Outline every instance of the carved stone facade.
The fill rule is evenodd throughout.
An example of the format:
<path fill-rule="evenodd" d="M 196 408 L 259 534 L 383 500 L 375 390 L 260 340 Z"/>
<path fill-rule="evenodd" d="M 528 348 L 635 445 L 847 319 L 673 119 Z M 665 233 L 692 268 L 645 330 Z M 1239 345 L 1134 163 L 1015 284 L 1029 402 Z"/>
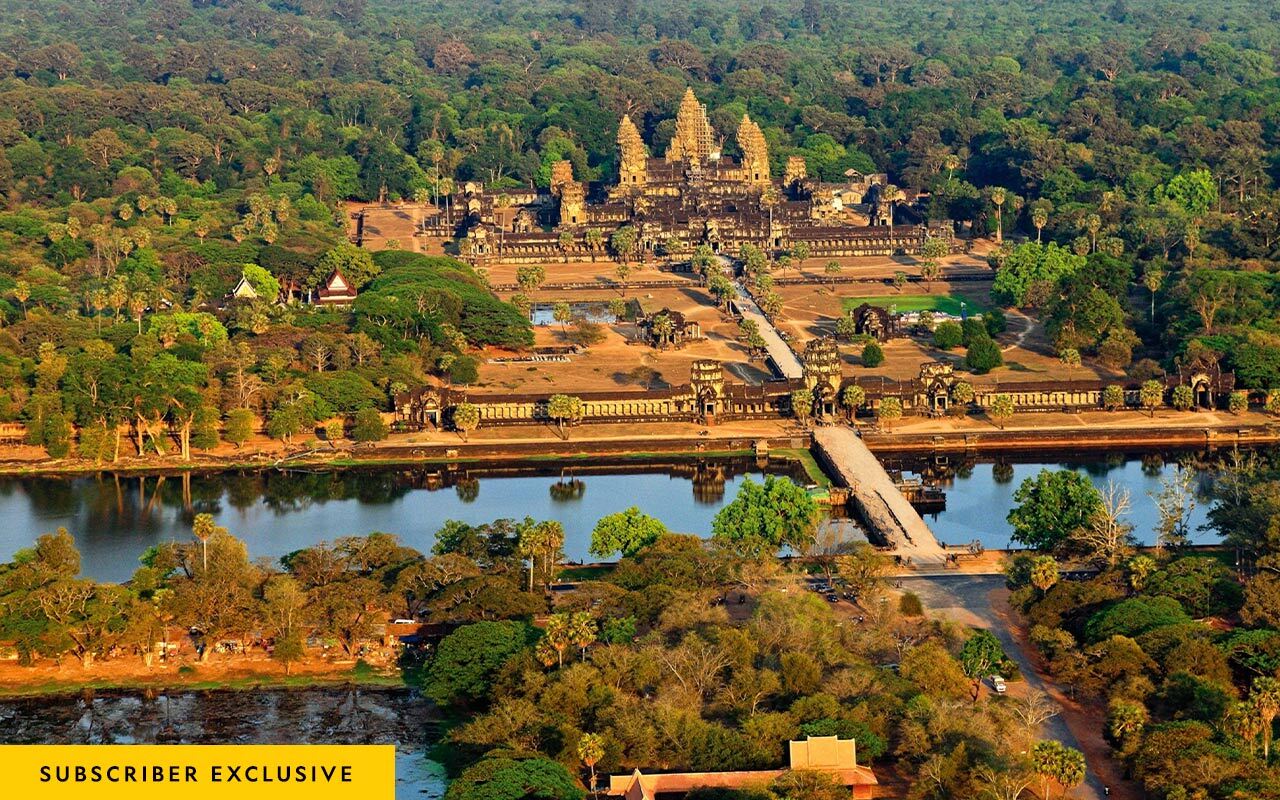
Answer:
<path fill-rule="evenodd" d="M 628 115 L 624 115 L 620 123 L 616 141 L 619 149 L 619 185 L 624 188 L 642 188 L 647 181 L 647 171 L 648 151 L 635 125 Z"/>
<path fill-rule="evenodd" d="M 804 378 L 753 385 L 727 382 L 718 361 L 702 359 L 693 362 L 688 384 L 646 391 L 582 392 L 583 422 L 661 422 L 680 421 L 713 424 L 718 421 L 765 419 L 794 416 L 790 398 L 795 391 L 808 388 L 814 395 L 814 416 L 821 421 L 838 413 L 843 388 L 857 382 L 867 397 L 861 411 L 872 412 L 885 397 L 897 397 L 908 415 L 943 414 L 955 406 L 953 387 L 962 380 L 948 362 L 924 362 L 916 379 L 900 382 L 881 379 L 846 380 L 840 375 L 838 354 L 830 340 L 818 339 L 806 346 Z M 540 424 L 551 421 L 547 409 L 550 395 L 531 394 L 509 395 L 474 393 L 467 389 L 429 386 L 395 396 L 396 420 L 401 426 L 412 429 L 451 427 L 452 410 L 463 401 L 478 406 L 482 426 Z M 997 395 L 1008 395 L 1018 412 L 1100 409 L 1106 383 L 1099 380 L 1019 382 L 1000 386 L 976 387 L 970 408 L 981 411 L 989 407 Z M 1140 383 L 1121 384 L 1127 406 L 1139 407 Z M 1219 373 L 1213 396 L 1225 398 L 1224 388 L 1234 384 L 1234 374 Z M 1189 385 L 1173 374 L 1164 379 L 1167 391 L 1178 385 Z M 1187 376 L 1198 381 L 1198 373 Z"/>
<path fill-rule="evenodd" d="M 855 333 L 859 335 L 868 335 L 879 341 L 885 341 L 900 336 L 900 322 L 898 317 L 887 309 L 879 306 L 863 303 L 854 309 L 852 313 L 855 326 Z"/>
<path fill-rule="evenodd" d="M 804 385 L 812 392 L 814 400 L 814 415 L 820 419 L 828 418 L 836 413 L 842 382 L 841 358 L 834 339 L 827 337 L 821 337 L 810 340 L 807 344 L 802 359 Z"/>
<path fill-rule="evenodd" d="M 743 176 L 746 183 L 766 186 L 770 184 L 770 178 L 768 148 L 762 131 L 745 113 L 735 136 L 742 155 L 742 164 Z"/>
<path fill-rule="evenodd" d="M 621 119 L 616 137 L 619 168 L 616 184 L 588 185 L 575 178 L 568 162 L 554 164 L 548 190 L 489 190 L 470 182 L 447 205 L 463 212 L 460 216 L 437 214 L 423 222 L 422 235 L 463 238 L 460 251 L 477 263 L 532 264 L 617 257 L 609 244 L 620 227 L 634 228 L 636 247 L 627 256 L 644 262 L 651 258 L 684 259 L 703 243 L 722 253 L 736 253 L 746 243 L 776 254 L 803 242 L 815 258 L 919 253 L 927 236 L 939 237 L 955 245 L 951 224 L 943 222 L 927 228 L 925 224 L 867 225 L 871 208 L 861 205 L 869 187 L 883 183 L 883 175 L 850 174 L 846 183 L 822 183 L 809 178 L 803 158 L 791 157 L 780 182 L 772 177 L 767 143 L 760 127 L 745 114 L 734 136 L 740 156 L 721 156 L 717 135 L 710 125 L 706 109 L 689 90 L 680 103 L 673 138 L 663 158 L 650 157 L 637 124 L 628 116 Z M 521 219 L 533 221 L 515 230 L 512 208 L 526 213 Z M 900 206 L 898 223 L 914 217 Z"/>
<path fill-rule="evenodd" d="M 704 164 L 709 161 L 717 150 L 714 134 L 708 119 L 706 107 L 698 101 L 691 88 L 687 88 L 677 112 L 675 132 L 665 155 L 666 161 L 670 163 L 686 162 L 695 166 Z"/>
<path fill-rule="evenodd" d="M 702 338 L 701 326 L 697 321 L 688 319 L 683 313 L 664 308 L 657 312 L 639 317 L 636 321 L 639 328 L 646 334 L 649 344 L 660 349 L 671 347 L 680 348 L 689 341 Z"/>

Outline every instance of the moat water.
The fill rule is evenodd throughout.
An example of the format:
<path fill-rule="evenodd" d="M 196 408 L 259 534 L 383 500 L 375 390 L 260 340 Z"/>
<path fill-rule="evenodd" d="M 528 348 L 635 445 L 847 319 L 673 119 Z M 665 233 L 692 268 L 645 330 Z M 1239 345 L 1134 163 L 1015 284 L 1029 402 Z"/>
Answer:
<path fill-rule="evenodd" d="M 323 689 L 299 690 L 258 689 L 251 692 L 220 691 L 149 694 L 96 692 L 41 698 L 0 701 L 0 744 L 131 744 L 140 743 L 247 744 L 396 744 L 396 799 L 438 800 L 447 788 L 443 768 L 428 758 L 428 750 L 438 740 L 438 727 L 429 704 L 408 690 Z"/>
<path fill-rule="evenodd" d="M 734 497 L 744 478 L 779 472 L 806 481 L 795 463 L 775 460 L 762 467 L 750 458 L 661 464 L 617 463 L 506 469 L 470 466 L 454 469 L 427 467 L 308 471 L 235 472 L 200 476 L 129 476 L 29 477 L 0 479 L 0 562 L 31 544 L 39 534 L 66 527 L 81 549 L 83 574 L 101 580 L 127 580 L 147 547 L 168 540 L 187 540 L 193 515 L 205 511 L 248 544 L 251 556 L 274 558 L 324 540 L 379 531 L 397 534 L 405 544 L 429 552 L 435 532 L 448 518 L 478 524 L 505 517 L 555 519 L 565 525 L 567 558 L 587 561 L 590 532 L 598 518 L 634 505 L 662 520 L 671 530 L 708 535 L 713 516 Z M 1177 458 L 1202 460 L 1202 454 L 1098 454 L 1056 457 L 1034 454 L 999 459 L 883 457 L 887 466 L 945 489 L 946 509 L 925 517 L 941 541 L 956 544 L 979 540 L 988 548 L 1009 547 L 1008 513 L 1019 482 L 1044 468 L 1078 469 L 1101 487 L 1112 481 L 1131 492 L 1130 521 L 1139 540 L 1152 543 L 1158 514 L 1151 498 Z M 1196 541 L 1211 542 L 1214 535 L 1200 530 L 1212 501 L 1212 472 L 1199 472 L 1196 484 L 1200 494 L 1191 523 Z"/>

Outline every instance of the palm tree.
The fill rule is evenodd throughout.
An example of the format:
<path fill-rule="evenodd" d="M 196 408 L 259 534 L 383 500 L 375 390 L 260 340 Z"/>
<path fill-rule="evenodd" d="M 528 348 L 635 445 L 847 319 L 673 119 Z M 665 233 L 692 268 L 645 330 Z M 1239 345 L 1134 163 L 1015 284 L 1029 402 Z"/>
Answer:
<path fill-rule="evenodd" d="M 574 613 L 570 619 L 569 636 L 574 645 L 580 649 L 580 657 L 585 661 L 585 651 L 597 638 L 596 624 L 590 613 L 586 611 Z"/>
<path fill-rule="evenodd" d="M 660 313 L 653 318 L 651 322 L 651 328 L 652 334 L 659 348 L 664 349 L 672 341 L 675 331 L 675 326 L 674 321 L 670 315 L 666 313 Z"/>
<path fill-rule="evenodd" d="M 559 666 L 563 667 L 563 653 L 570 643 L 570 618 L 567 613 L 552 614 L 548 619 L 545 629 L 544 639 L 556 652 Z"/>
<path fill-rule="evenodd" d="M 1032 209 L 1031 216 L 1032 221 L 1037 230 L 1037 243 L 1042 243 L 1042 231 L 1048 220 L 1048 210 L 1043 206 L 1038 205 Z"/>
<path fill-rule="evenodd" d="M 1002 208 L 1007 198 L 1007 193 L 1005 189 L 997 186 L 990 189 L 990 198 L 996 210 L 997 223 L 996 238 L 997 243 L 1003 243 Z"/>
<path fill-rule="evenodd" d="M 856 384 L 850 384 L 842 390 L 841 399 L 843 404 L 846 408 L 850 422 L 856 417 L 857 410 L 865 403 L 866 397 L 865 390 L 860 386 Z"/>
<path fill-rule="evenodd" d="M 1147 714 L 1144 706 L 1133 702 L 1118 700 L 1111 705 L 1108 716 L 1108 730 L 1112 738 L 1119 743 L 1123 743 L 1131 737 L 1141 731 L 1147 720 Z"/>
<path fill-rule="evenodd" d="M 954 172 L 961 166 L 961 160 L 959 156 L 955 154 L 949 154 L 944 158 L 943 165 L 948 171 L 948 183 L 950 183 L 954 176 Z"/>
<path fill-rule="evenodd" d="M 585 237 L 586 244 L 591 254 L 591 259 L 594 263 L 598 251 L 603 248 L 604 240 L 604 236 L 602 231 L 597 228 L 592 228 L 587 230 Z"/>
<path fill-rule="evenodd" d="M 572 232 L 568 231 L 562 231 L 558 236 L 558 246 L 562 253 L 564 262 L 568 263 L 569 252 L 574 243 L 574 236 Z"/>
<path fill-rule="evenodd" d="M 537 560 L 541 558 L 544 587 L 550 585 L 553 562 L 557 555 L 562 553 L 565 535 L 562 525 L 556 521 L 544 521 L 533 526 L 521 535 L 521 543 L 525 542 L 527 533 L 527 545 L 520 545 L 530 560 L 530 591 L 532 591 L 533 570 Z"/>
<path fill-rule="evenodd" d="M 1091 252 L 1097 252 L 1097 237 L 1102 227 L 1102 218 L 1097 214 L 1091 214 L 1086 217 L 1085 224 L 1085 228 L 1089 231 L 1091 242 Z"/>
<path fill-rule="evenodd" d="M 590 774 L 590 788 L 593 794 L 596 795 L 596 779 L 595 766 L 604 755 L 604 741 L 602 735 L 588 733 L 582 735 L 578 743 L 577 752 L 579 759 L 588 767 Z"/>
<path fill-rule="evenodd" d="M 888 221 L 891 253 L 897 249 L 894 240 L 894 212 L 896 204 L 902 199 L 902 191 L 896 186 L 892 184 L 887 184 L 882 188 L 880 197 L 881 201 L 887 204 L 888 208 Z"/>
<path fill-rule="evenodd" d="M 1249 702 L 1261 724 L 1263 741 L 1264 761 L 1269 761 L 1269 751 L 1273 735 L 1273 724 L 1276 717 L 1280 712 L 1280 680 L 1267 676 L 1261 676 L 1254 679 L 1249 698 Z"/>
<path fill-rule="evenodd" d="M 1058 565 L 1055 558 L 1046 555 L 1038 557 L 1033 562 L 1030 574 L 1032 585 L 1043 594 L 1055 585 L 1059 579 Z"/>
<path fill-rule="evenodd" d="M 1150 291 L 1150 319 L 1154 323 L 1154 316 L 1156 292 L 1161 288 L 1165 278 L 1165 272 L 1159 267 L 1154 265 L 1150 265 L 1144 270 L 1143 277 L 1144 286 Z"/>
<path fill-rule="evenodd" d="M 196 514 L 193 523 L 193 534 L 195 538 L 199 540 L 202 546 L 202 559 L 203 571 L 207 572 L 207 543 L 215 531 L 216 527 L 212 515 L 206 513 Z"/>

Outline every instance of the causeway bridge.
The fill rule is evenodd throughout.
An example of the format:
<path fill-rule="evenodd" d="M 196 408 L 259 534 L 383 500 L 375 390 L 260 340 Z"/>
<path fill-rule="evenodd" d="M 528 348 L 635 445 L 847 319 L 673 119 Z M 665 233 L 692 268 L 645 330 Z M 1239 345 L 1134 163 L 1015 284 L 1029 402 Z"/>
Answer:
<path fill-rule="evenodd" d="M 818 426 L 814 435 L 818 455 L 838 481 L 850 489 L 853 500 L 866 524 L 890 545 L 894 547 L 895 554 L 922 568 L 943 566 L 946 562 L 946 553 L 924 520 L 897 487 L 879 461 L 852 428 L 843 426 Z"/>
<path fill-rule="evenodd" d="M 946 566 L 946 552 L 921 516 L 897 487 L 884 468 L 853 428 L 842 426 L 819 426 L 815 431 L 815 443 L 818 455 L 839 482 L 849 489 L 854 502 L 866 525 L 913 566 L 923 568 Z M 744 319 L 753 320 L 759 328 L 775 371 L 784 379 L 799 379 L 805 377 L 802 362 L 752 298 L 742 280 L 737 280 L 738 296 L 731 302 Z M 731 266 L 733 261 L 722 255 L 717 259 L 723 270 Z"/>

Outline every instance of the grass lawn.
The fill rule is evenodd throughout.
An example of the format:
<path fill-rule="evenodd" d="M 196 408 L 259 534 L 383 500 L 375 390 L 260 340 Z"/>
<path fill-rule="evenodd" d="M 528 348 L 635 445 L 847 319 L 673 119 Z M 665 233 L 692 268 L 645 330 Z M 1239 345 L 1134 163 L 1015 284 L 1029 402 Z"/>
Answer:
<path fill-rule="evenodd" d="M 961 302 L 965 303 L 966 311 L 970 313 L 980 313 L 986 310 L 987 306 L 970 298 L 962 298 L 954 295 L 942 294 L 904 294 L 869 297 L 846 297 L 841 300 L 843 310 L 849 311 L 865 303 L 886 308 L 893 306 L 899 312 L 935 311 L 959 317 Z"/>
<path fill-rule="evenodd" d="M 810 451 L 806 449 L 788 448 L 779 448 L 771 451 L 771 455 L 775 455 L 799 462 L 803 467 L 811 483 L 823 488 L 830 488 L 832 484 L 830 478 L 822 469 Z"/>

